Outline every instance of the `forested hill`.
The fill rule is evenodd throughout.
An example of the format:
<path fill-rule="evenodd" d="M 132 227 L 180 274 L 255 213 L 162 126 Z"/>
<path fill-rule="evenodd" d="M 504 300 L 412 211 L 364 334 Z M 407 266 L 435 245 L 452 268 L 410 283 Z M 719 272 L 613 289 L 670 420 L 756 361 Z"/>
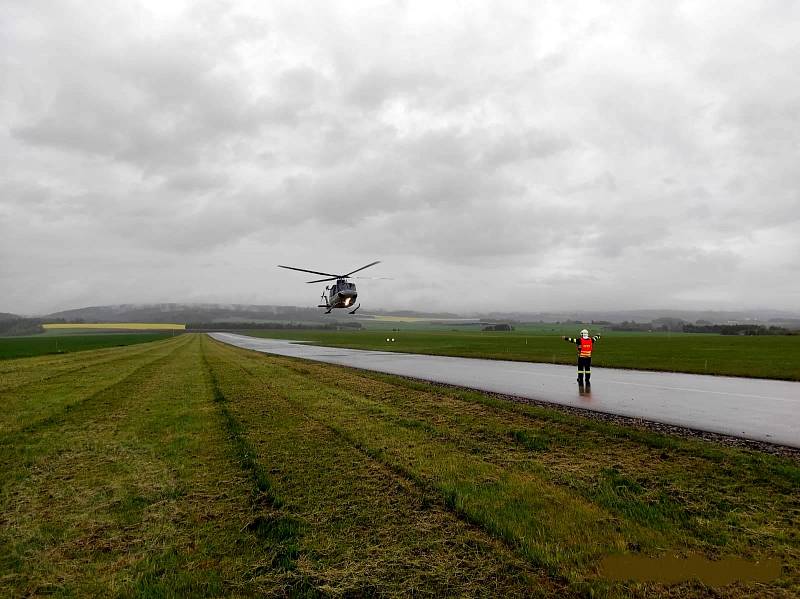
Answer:
<path fill-rule="evenodd" d="M 128 304 L 88 307 L 57 312 L 42 317 L 45 322 L 148 322 L 157 323 L 174 322 L 179 323 L 274 322 L 314 323 L 319 322 L 330 323 L 333 318 L 316 307 L 277 306 L 233 304 L 201 304 L 163 303 L 161 304 Z M 390 312 L 372 311 L 373 314 L 391 314 L 397 316 L 409 316 L 433 318 L 452 318 L 458 315 L 450 313 L 427 313 L 411 311 Z"/>
<path fill-rule="evenodd" d="M 129 304 L 89 307 L 58 312 L 43 317 L 45 321 L 90 322 L 147 322 L 158 323 L 215 322 L 304 321 L 322 321 L 322 315 L 320 309 L 285 306 L 199 304 L 165 303 L 161 304 Z"/>
<path fill-rule="evenodd" d="M 43 331 L 40 320 L 36 318 L 27 318 L 8 313 L 0 313 L 0 336 L 10 336 L 31 335 L 40 333 Z"/>

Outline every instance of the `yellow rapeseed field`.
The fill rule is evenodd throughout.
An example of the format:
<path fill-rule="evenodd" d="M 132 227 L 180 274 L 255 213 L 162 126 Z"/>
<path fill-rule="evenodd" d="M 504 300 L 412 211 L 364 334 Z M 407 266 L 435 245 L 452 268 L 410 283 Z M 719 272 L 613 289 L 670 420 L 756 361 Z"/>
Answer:
<path fill-rule="evenodd" d="M 43 328 L 47 330 L 67 329 L 124 330 L 185 330 L 186 324 L 160 323 L 55 323 L 53 324 L 42 324 Z"/>
<path fill-rule="evenodd" d="M 381 315 L 379 316 L 374 316 L 371 320 L 377 321 L 388 322 L 399 322 L 410 323 L 423 322 L 430 321 L 430 318 L 415 317 L 397 316 L 385 316 Z"/>

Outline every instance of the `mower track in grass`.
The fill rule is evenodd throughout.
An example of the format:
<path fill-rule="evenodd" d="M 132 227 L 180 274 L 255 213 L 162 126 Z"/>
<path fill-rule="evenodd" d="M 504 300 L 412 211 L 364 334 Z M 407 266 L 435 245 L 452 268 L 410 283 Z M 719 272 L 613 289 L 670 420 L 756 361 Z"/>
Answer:
<path fill-rule="evenodd" d="M 552 580 L 482 530 L 454 516 L 437 497 L 362 452 L 261 379 L 260 364 L 242 366 L 240 357 L 209 340 L 208 362 L 219 389 L 218 398 L 238 437 L 243 467 L 251 473 L 268 512 L 259 517 L 258 527 L 284 540 L 286 546 L 277 563 L 295 571 L 306 586 L 336 595 L 406 595 L 412 592 L 423 595 L 534 596 L 562 596 L 567 590 L 561 582 Z"/>
<path fill-rule="evenodd" d="M 267 356 L 225 345 L 197 334 L 143 346 L 10 361 L 0 365 L 0 522 L 0 596 L 398 596 L 791 597 L 800 594 L 800 542 L 798 535 L 800 471 L 797 461 L 585 419 L 541 407 L 513 403 L 480 393 L 289 358 Z M 693 580 L 667 586 L 653 582 L 610 582 L 603 578 L 599 562 L 607 555 L 775 558 L 783 565 L 780 577 L 768 583 L 740 583 L 713 589 Z"/>
<path fill-rule="evenodd" d="M 148 344 L 138 344 L 126 346 L 122 348 L 109 348 L 98 350 L 65 354 L 55 356 L 51 355 L 13 360 L 0 361 L 0 393 L 9 392 L 17 388 L 26 387 L 34 383 L 42 383 L 83 371 L 106 364 L 119 363 L 124 363 L 137 356 L 149 355 L 155 347 L 160 347 L 164 344 L 177 342 L 181 338 L 175 338 L 168 341 L 156 342 L 155 346 Z"/>
<path fill-rule="evenodd" d="M 84 596 L 176 596 L 258 594 L 259 588 L 246 573 L 263 553 L 251 534 L 241 529 L 250 519 L 247 504 L 248 482 L 235 467 L 221 421 L 213 407 L 211 387 L 200 357 L 200 339 L 187 337 L 164 348 L 165 353 L 135 369 L 69 413 L 51 420 L 48 426 L 20 432 L 28 443 L 1 446 L 0 463 L 4 474 L 0 542 L 0 593 L 7 596 L 48 594 Z"/>
<path fill-rule="evenodd" d="M 798 589 L 798 542 L 796 530 L 800 508 L 797 492 L 800 474 L 796 460 L 781 458 L 592 421 L 546 409 L 497 400 L 480 393 L 442 388 L 417 382 L 295 359 L 263 356 L 226 346 L 223 352 L 248 375 L 260 380 L 264 396 L 278 396 L 355 448 L 403 477 L 463 518 L 504 541 L 533 565 L 545 568 L 553 580 L 566 581 L 573 592 L 618 595 L 665 593 L 694 596 L 702 593 L 690 582 L 667 589 L 654 585 L 611 586 L 596 577 L 602 556 L 631 552 L 658 555 L 673 553 L 686 556 L 776 558 L 786 564 L 783 577 L 767 591 L 756 583 L 732 587 L 742 596 L 791 596 Z"/>
<path fill-rule="evenodd" d="M 44 334 L 32 336 L 12 337 L 0 337 L 0 361 L 46 355 L 60 355 L 68 353 L 89 351 L 111 347 L 119 347 L 164 340 L 173 336 L 167 333 L 117 333 L 110 332 L 99 334 L 80 334 L 52 335 Z"/>
<path fill-rule="evenodd" d="M 189 342 L 188 338 L 162 343 L 148 350 L 128 353 L 122 356 L 93 363 L 84 368 L 75 369 L 29 382 L 21 393 L 12 393 L 15 389 L 3 389 L 0 394 L 5 409 L 0 414 L 0 440 L 24 427 L 29 428 L 39 426 L 59 416 L 63 412 L 67 412 L 83 403 L 103 394 L 150 364 L 166 358 L 179 347 Z"/>

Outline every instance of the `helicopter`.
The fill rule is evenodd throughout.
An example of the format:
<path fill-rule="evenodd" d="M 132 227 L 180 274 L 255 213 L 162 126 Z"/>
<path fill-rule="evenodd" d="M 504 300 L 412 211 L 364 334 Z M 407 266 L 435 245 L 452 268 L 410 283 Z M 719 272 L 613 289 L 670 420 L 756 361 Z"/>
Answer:
<path fill-rule="evenodd" d="M 349 278 L 372 278 L 370 277 L 352 277 L 353 274 L 380 263 L 380 261 L 375 261 L 362 267 L 345 274 L 334 274 L 282 265 L 277 266 L 281 268 L 325 276 L 326 278 L 309 281 L 306 283 L 317 283 L 331 281 L 337 281 L 333 284 L 326 286 L 325 290 L 328 294 L 323 293 L 318 307 L 323 308 L 327 308 L 325 314 L 329 314 L 334 308 L 343 308 L 348 309 L 355 305 L 348 313 L 353 315 L 360 308 L 360 304 L 354 305 L 357 298 L 356 284 L 348 281 Z"/>

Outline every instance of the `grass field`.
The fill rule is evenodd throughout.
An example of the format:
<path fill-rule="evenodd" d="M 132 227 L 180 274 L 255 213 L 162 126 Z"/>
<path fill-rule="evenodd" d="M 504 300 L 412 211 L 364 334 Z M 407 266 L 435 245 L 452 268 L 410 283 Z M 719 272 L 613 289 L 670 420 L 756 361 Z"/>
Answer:
<path fill-rule="evenodd" d="M 800 336 L 731 336 L 696 334 L 638 333 L 611 333 L 602 335 L 593 353 L 593 365 L 610 367 L 795 380 L 800 380 Z M 327 346 L 455 356 L 569 364 L 575 364 L 576 351 L 574 346 L 563 341 L 560 335 L 576 336 L 575 327 L 550 325 L 553 331 L 545 335 L 539 327 L 534 335 L 523 331 L 506 332 L 420 331 L 325 331 L 263 330 L 242 332 L 252 336 L 304 340 Z M 396 342 L 386 342 L 387 337 L 394 338 Z"/>
<path fill-rule="evenodd" d="M 171 337 L 173 333 L 146 333 L 114 334 L 81 335 L 47 336 L 16 337 L 0 338 L 0 360 L 52 354 L 67 353 L 144 343 L 165 339 Z"/>
<path fill-rule="evenodd" d="M 468 595 L 491 596 L 702 597 L 711 596 L 792 597 L 800 593 L 800 465 L 798 461 L 579 418 L 556 411 L 497 400 L 480 393 L 446 389 L 392 377 L 247 352 L 198 335 L 183 335 L 160 343 L 0 362 L 0 596 L 59 595 L 173 596 Z M 665 587 L 655 583 L 611 583 L 600 574 L 604 555 L 776 558 L 782 565 L 781 576 L 768 584 L 750 583 L 711 589 L 695 581 Z"/>

